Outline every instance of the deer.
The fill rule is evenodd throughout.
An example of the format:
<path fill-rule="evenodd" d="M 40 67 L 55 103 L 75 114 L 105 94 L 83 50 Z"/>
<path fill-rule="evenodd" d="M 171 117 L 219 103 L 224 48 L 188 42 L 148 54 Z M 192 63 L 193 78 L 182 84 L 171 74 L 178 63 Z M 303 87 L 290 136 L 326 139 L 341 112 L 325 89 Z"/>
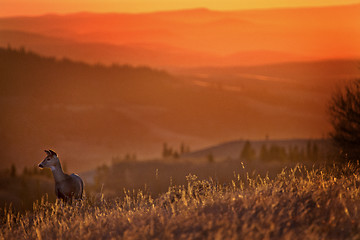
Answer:
<path fill-rule="evenodd" d="M 50 168 L 53 174 L 55 182 L 55 193 L 58 199 L 60 199 L 66 202 L 72 202 L 73 199 L 82 199 L 84 185 L 82 179 L 78 175 L 73 173 L 69 175 L 64 173 L 61 166 L 60 161 L 57 154 L 52 150 L 44 150 L 47 155 L 43 161 L 39 164 L 39 168 Z"/>

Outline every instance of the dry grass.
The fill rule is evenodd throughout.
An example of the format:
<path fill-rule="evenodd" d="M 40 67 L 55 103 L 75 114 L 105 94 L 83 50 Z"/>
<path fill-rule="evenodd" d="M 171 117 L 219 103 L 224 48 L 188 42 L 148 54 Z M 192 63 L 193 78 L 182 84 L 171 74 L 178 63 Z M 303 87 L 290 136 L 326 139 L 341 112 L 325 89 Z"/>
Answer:
<path fill-rule="evenodd" d="M 4 210 L 1 220 L 0 237 L 4 239 L 120 239 L 360 239 L 360 178 L 357 166 L 349 165 L 307 170 L 304 165 L 285 170 L 274 179 L 255 176 L 245 179 L 235 176 L 233 181 L 225 186 L 210 180 L 199 180 L 193 175 L 188 176 L 186 185 L 169 187 L 169 191 L 156 199 L 140 192 L 128 191 L 124 198 L 116 200 L 92 197 L 72 205 L 65 205 L 59 202 L 53 204 L 45 201 L 35 204 L 33 211 L 22 214 L 15 214 L 8 210 Z"/>

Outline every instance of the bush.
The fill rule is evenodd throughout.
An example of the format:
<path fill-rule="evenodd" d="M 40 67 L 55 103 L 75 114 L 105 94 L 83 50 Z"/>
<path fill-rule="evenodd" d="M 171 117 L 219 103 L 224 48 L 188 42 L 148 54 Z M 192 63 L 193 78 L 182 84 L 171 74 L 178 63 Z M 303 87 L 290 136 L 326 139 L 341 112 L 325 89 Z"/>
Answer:
<path fill-rule="evenodd" d="M 335 145 L 339 150 L 340 155 L 344 161 L 351 161 L 355 162 L 359 160 L 360 152 L 360 83 L 360 79 L 349 83 L 343 88 L 334 93 L 330 102 L 329 110 L 331 122 L 333 129 L 330 135 Z"/>

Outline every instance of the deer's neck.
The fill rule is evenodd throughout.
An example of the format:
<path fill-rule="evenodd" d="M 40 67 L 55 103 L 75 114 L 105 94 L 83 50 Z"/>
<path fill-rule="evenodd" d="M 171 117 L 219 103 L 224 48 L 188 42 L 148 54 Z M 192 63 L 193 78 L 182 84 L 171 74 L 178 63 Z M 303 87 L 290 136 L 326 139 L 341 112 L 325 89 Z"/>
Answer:
<path fill-rule="evenodd" d="M 51 169 L 52 172 L 55 180 L 55 182 L 60 182 L 66 179 L 66 176 L 62 169 L 62 168 L 60 164 L 59 162 L 56 166 L 52 166 Z"/>

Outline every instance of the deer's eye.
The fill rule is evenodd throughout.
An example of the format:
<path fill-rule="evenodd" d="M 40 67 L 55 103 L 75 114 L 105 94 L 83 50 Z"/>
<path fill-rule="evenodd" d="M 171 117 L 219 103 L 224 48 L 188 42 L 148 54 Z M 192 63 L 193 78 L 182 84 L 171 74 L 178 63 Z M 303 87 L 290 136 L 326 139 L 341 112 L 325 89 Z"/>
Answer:
<path fill-rule="evenodd" d="M 48 161 L 50 161 L 50 158 L 45 159 Z"/>

